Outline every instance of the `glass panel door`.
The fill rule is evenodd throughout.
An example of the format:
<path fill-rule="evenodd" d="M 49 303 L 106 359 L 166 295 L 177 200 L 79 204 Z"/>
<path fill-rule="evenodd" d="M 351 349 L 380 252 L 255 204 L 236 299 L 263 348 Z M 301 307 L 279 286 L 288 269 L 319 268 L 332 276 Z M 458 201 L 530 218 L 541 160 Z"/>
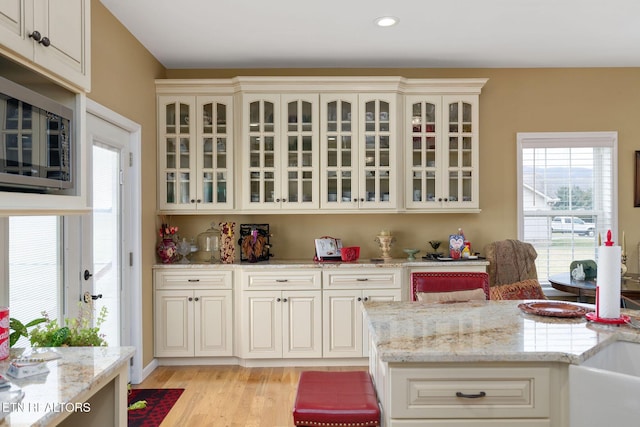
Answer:
<path fill-rule="evenodd" d="M 160 127 L 162 133 L 160 137 L 163 142 L 160 148 L 160 174 L 162 187 L 159 204 L 160 208 L 177 209 L 193 209 L 196 202 L 196 184 L 194 173 L 196 162 L 196 148 L 193 138 L 195 128 L 194 105 L 195 97 L 161 97 L 163 112 L 160 116 L 161 123 Z"/>
<path fill-rule="evenodd" d="M 197 194 L 199 203 L 209 205 L 215 204 L 216 208 L 229 206 L 232 198 L 231 189 L 231 176 L 232 166 L 231 141 L 232 123 L 230 100 L 207 97 L 198 97 L 198 124 L 197 135 L 200 151 L 198 158 L 198 174 L 199 178 Z"/>
<path fill-rule="evenodd" d="M 393 196 L 390 182 L 391 176 L 392 145 L 391 120 L 391 107 L 388 101 L 380 99 L 375 99 L 364 102 L 363 120 L 364 124 L 364 133 L 360 137 L 364 144 L 363 151 L 360 157 L 364 191 L 361 191 L 360 198 L 361 203 L 374 203 L 378 205 L 389 205 Z"/>
<path fill-rule="evenodd" d="M 357 207 L 358 196 L 357 179 L 357 143 L 356 134 L 357 126 L 353 121 L 357 116 L 357 95 L 323 95 L 321 96 L 322 110 L 321 148 L 322 176 L 321 191 L 322 197 L 321 204 L 323 209 L 348 209 Z"/>
<path fill-rule="evenodd" d="M 317 208 L 319 204 L 317 198 L 318 194 L 317 183 L 313 183 L 317 170 L 318 147 L 316 143 L 317 139 L 317 95 L 299 96 L 294 97 L 282 95 L 283 111 L 283 135 L 282 139 L 284 156 L 282 160 L 284 173 L 283 180 L 285 187 L 281 190 L 284 195 L 282 202 L 285 209 L 301 209 Z"/>
<path fill-rule="evenodd" d="M 410 131 L 407 143 L 408 159 L 407 163 L 411 168 L 411 182 L 407 199 L 407 206 L 423 206 L 427 203 L 435 203 L 440 192 L 438 188 L 440 182 L 437 178 L 440 151 L 437 142 L 438 133 L 440 129 L 438 122 L 440 118 L 440 98 L 426 99 L 410 99 L 408 107 L 411 112 L 408 127 Z"/>
<path fill-rule="evenodd" d="M 282 195 L 276 193 L 276 160 L 277 156 L 276 147 L 276 105 L 275 100 L 259 99 L 248 103 L 248 119 L 246 123 L 248 134 L 248 162 L 249 186 L 248 203 L 253 204 L 269 204 L 280 203 Z"/>
<path fill-rule="evenodd" d="M 447 122 L 448 128 L 447 139 L 448 137 L 447 154 L 447 168 L 449 180 L 447 198 L 449 202 L 472 202 L 474 185 L 473 178 L 473 137 L 472 108 L 472 104 L 462 101 L 458 101 L 448 103 L 448 118 Z"/>
<path fill-rule="evenodd" d="M 100 329 L 109 345 L 120 345 L 120 308 L 121 270 L 122 251 L 121 244 L 121 197 L 120 172 L 122 168 L 119 150 L 105 146 L 93 145 L 93 216 L 92 220 L 93 248 L 93 295 L 100 297 L 94 301 L 95 314 L 98 315 L 103 307 L 107 309 L 109 321 L 102 324 Z"/>

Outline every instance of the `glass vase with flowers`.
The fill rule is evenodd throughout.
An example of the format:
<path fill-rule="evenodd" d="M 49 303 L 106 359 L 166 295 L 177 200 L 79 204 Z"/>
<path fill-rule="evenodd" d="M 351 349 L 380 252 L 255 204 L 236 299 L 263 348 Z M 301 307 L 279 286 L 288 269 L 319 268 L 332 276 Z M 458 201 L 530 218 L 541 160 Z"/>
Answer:
<path fill-rule="evenodd" d="M 157 253 L 163 263 L 174 263 L 179 257 L 175 240 L 178 230 L 178 226 L 172 226 L 163 221 L 163 222 L 159 230 L 159 236 L 161 240 L 157 249 Z"/>

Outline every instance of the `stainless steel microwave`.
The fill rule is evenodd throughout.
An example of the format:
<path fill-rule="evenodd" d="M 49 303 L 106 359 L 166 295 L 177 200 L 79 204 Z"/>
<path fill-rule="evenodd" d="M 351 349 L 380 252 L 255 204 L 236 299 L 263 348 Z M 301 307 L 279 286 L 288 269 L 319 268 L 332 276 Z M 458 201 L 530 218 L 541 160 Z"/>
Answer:
<path fill-rule="evenodd" d="M 73 110 L 51 99 L 0 76 L 0 190 L 47 192 L 73 188 L 73 167 L 74 155 L 72 141 Z"/>

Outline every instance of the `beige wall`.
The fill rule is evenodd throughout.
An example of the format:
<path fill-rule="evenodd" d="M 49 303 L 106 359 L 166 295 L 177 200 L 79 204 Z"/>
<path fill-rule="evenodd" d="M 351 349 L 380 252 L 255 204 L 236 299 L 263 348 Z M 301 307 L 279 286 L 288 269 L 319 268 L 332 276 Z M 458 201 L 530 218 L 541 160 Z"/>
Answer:
<path fill-rule="evenodd" d="M 361 245 L 363 259 L 379 254 L 373 238 L 382 227 L 392 230 L 397 239 L 393 253 L 402 257 L 401 248 L 415 247 L 426 251 L 428 240 L 442 240 L 461 226 L 477 251 L 492 240 L 516 237 L 516 133 L 540 131 L 619 131 L 619 210 L 620 230 L 626 230 L 630 271 L 638 271 L 636 244 L 640 239 L 640 231 L 634 225 L 640 218 L 640 210 L 633 208 L 634 151 L 640 148 L 640 127 L 636 126 L 640 105 L 640 69 L 409 69 L 235 70 L 165 70 L 97 0 L 93 0 L 92 23 L 92 92 L 89 97 L 142 125 L 143 147 L 143 327 L 144 337 L 143 364 L 148 364 L 153 359 L 152 298 L 151 266 L 155 261 L 155 243 L 156 148 L 154 78 L 212 78 L 242 75 L 396 75 L 431 78 L 484 77 L 489 79 L 481 94 L 480 157 L 481 214 L 455 214 L 268 215 L 172 216 L 172 223 L 181 226 L 184 235 L 193 236 L 207 228 L 210 222 L 233 221 L 240 223 L 270 223 L 273 234 L 273 252 L 278 259 L 311 259 L 313 255 L 312 238 L 324 235 L 340 236 L 347 245 Z"/>
<path fill-rule="evenodd" d="M 154 78 L 164 78 L 165 69 L 104 7 L 100 1 L 93 0 L 91 5 L 92 9 L 92 91 L 87 96 L 91 99 L 141 125 L 142 129 L 142 223 L 142 232 L 143 250 L 142 257 L 143 313 L 143 362 L 145 366 L 153 360 L 152 305 L 152 285 L 151 266 L 156 262 L 153 247 L 155 243 L 156 193 L 156 122 L 155 89 Z"/>
<path fill-rule="evenodd" d="M 205 229 L 210 221 L 231 220 L 241 223 L 254 222 L 270 223 L 273 234 L 273 253 L 279 258 L 311 258 L 313 254 L 312 238 L 324 235 L 341 237 L 346 245 L 361 245 L 363 258 L 379 254 L 373 238 L 382 227 L 391 229 L 397 238 L 393 255 L 402 256 L 402 248 L 413 247 L 426 251 L 428 240 L 443 240 L 461 226 L 478 252 L 489 242 L 506 238 L 515 238 L 517 233 L 516 206 L 516 132 L 569 131 L 619 131 L 619 212 L 620 230 L 626 230 L 630 271 L 638 271 L 636 243 L 640 240 L 640 232 L 633 226 L 640 216 L 640 210 L 633 208 L 634 151 L 639 148 L 640 128 L 636 125 L 640 104 L 640 68 L 616 69 L 433 69 L 280 70 L 167 70 L 167 78 L 210 78 L 243 75 L 370 75 L 400 75 L 408 77 L 440 78 L 449 77 L 483 77 L 489 79 L 480 96 L 480 203 L 482 212 L 478 214 L 437 214 L 299 215 L 241 216 L 173 218 L 173 222 L 184 227 L 186 235 L 194 235 Z"/>

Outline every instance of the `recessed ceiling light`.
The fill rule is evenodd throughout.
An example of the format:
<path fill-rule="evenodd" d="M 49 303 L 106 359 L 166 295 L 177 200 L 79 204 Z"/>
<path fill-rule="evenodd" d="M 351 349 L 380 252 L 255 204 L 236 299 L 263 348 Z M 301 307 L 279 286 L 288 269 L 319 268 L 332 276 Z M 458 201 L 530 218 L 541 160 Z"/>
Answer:
<path fill-rule="evenodd" d="M 399 22 L 398 18 L 390 16 L 384 16 L 376 19 L 374 20 L 375 24 L 381 27 L 389 27 L 395 25 Z"/>

